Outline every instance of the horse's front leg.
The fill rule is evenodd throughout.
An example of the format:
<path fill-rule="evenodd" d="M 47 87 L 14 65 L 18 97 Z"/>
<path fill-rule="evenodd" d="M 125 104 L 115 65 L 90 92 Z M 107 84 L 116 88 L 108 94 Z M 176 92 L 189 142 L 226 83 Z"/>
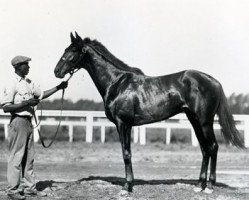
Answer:
<path fill-rule="evenodd" d="M 134 178 L 133 174 L 131 156 L 132 158 L 131 151 L 131 143 L 130 145 L 131 139 L 131 131 L 132 127 L 131 126 L 126 124 L 121 123 L 117 125 L 117 127 L 119 134 L 121 144 L 122 148 L 122 152 L 125 166 L 126 182 L 122 189 L 122 190 L 130 192 L 132 192 L 132 190 Z"/>

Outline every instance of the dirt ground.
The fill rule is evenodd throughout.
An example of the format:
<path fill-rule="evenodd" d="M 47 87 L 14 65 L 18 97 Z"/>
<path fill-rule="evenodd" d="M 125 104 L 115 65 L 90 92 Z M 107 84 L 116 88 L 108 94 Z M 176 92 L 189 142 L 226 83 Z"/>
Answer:
<path fill-rule="evenodd" d="M 168 145 L 156 143 L 143 146 L 136 144 L 132 144 L 133 162 L 133 168 L 135 179 L 135 184 L 133 193 L 128 196 L 121 196 L 119 193 L 124 182 L 124 166 L 119 143 L 95 143 L 91 144 L 79 142 L 70 143 L 68 142 L 57 142 L 48 149 L 43 149 L 40 144 L 36 144 L 35 173 L 38 181 L 37 185 L 39 190 L 47 191 L 48 196 L 42 199 L 49 199 L 53 200 L 57 199 L 116 200 L 145 200 L 149 199 L 160 200 L 230 200 L 249 200 L 249 150 L 239 150 L 233 147 L 220 146 L 218 157 L 217 176 L 217 186 L 212 194 L 199 193 L 195 193 L 193 189 L 200 173 L 201 157 L 200 148 L 182 144 Z M 5 192 L 6 187 L 7 149 L 6 142 L 1 142 L 0 147 L 0 200 L 7 199 Z M 39 199 L 37 198 L 26 198 L 29 199 Z"/>

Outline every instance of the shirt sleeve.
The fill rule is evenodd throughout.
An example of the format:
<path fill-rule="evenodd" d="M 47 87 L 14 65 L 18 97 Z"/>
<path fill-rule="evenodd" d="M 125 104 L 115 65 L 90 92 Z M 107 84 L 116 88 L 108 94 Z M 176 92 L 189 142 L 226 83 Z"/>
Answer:
<path fill-rule="evenodd" d="M 12 85 L 5 86 L 2 92 L 2 94 L 1 105 L 4 106 L 8 104 L 13 104 L 14 102 L 14 100 L 16 92 L 15 84 L 10 84 Z"/>
<path fill-rule="evenodd" d="M 44 93 L 41 89 L 39 85 L 38 85 L 33 82 L 31 84 L 32 92 L 34 96 L 35 97 L 39 98 L 41 101 L 42 97 L 43 99 Z"/>

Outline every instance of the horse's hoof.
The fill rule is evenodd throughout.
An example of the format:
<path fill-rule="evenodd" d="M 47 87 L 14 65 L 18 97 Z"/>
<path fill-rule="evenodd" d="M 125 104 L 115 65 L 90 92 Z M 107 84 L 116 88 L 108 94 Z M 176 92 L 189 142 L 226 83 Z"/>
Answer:
<path fill-rule="evenodd" d="M 211 188 L 206 187 L 203 191 L 204 193 L 208 194 L 212 194 L 213 193 L 213 189 Z"/>
<path fill-rule="evenodd" d="M 195 186 L 193 190 L 194 190 L 195 193 L 199 193 L 200 192 L 203 190 L 201 187 Z"/>
<path fill-rule="evenodd" d="M 122 189 L 122 190 L 130 192 L 134 191 L 133 190 L 133 184 L 129 183 L 125 183 L 125 184 Z"/>
<path fill-rule="evenodd" d="M 130 193 L 126 190 L 122 190 L 117 194 L 121 197 L 129 197 L 130 195 Z"/>

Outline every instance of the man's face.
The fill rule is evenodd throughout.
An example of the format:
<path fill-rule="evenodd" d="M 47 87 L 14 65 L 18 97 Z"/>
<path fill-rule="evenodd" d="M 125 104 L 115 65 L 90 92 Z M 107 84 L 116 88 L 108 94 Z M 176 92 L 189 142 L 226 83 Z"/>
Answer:
<path fill-rule="evenodd" d="M 16 70 L 17 70 L 24 76 L 26 76 L 29 72 L 29 68 L 30 68 L 28 63 L 24 63 L 22 64 L 17 67 L 16 66 Z"/>

